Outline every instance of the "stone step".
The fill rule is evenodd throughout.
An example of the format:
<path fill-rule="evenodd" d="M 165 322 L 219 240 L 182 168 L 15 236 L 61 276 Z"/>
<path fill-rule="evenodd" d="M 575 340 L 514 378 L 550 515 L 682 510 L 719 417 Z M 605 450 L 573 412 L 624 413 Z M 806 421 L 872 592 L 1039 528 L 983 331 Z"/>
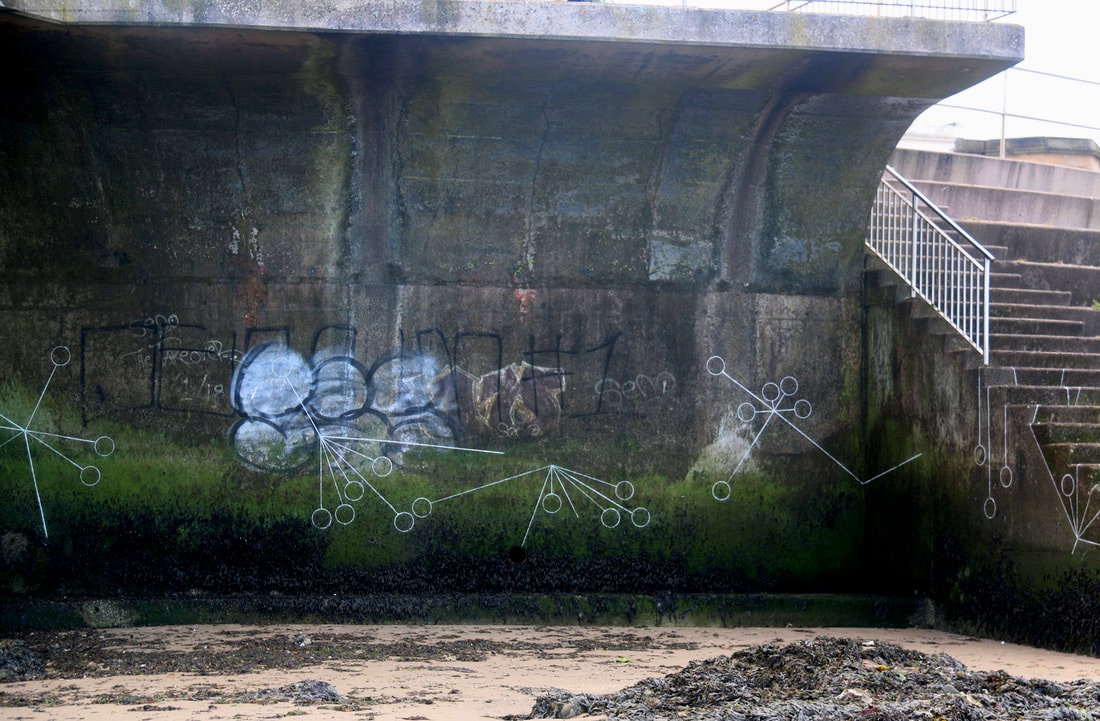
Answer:
<path fill-rule="evenodd" d="M 1100 407 L 1100 387 L 1092 386 L 1066 387 L 1031 385 L 992 385 L 987 386 L 989 402 L 1006 404 L 1012 406 L 1066 407 L 1085 408 Z M 1082 416 L 1087 420 L 1091 418 L 1088 411 L 1082 411 L 1077 415 L 1078 421 Z M 1069 420 L 1065 415 L 1063 419 Z"/>
<path fill-rule="evenodd" d="M 1051 444 L 1100 444 L 1100 423 L 1043 422 L 1034 424 L 1032 427 L 1039 442 L 1044 445 Z"/>
<path fill-rule="evenodd" d="M 1049 368 L 1022 366 L 1015 367 L 987 367 L 983 369 L 983 383 L 987 385 L 1003 385 L 1050 386 L 1060 388 L 1100 387 L 1100 368 Z"/>
<path fill-rule="evenodd" d="M 943 182 L 970 183 L 983 186 L 1100 197 L 1100 174 L 1088 169 L 971 154 L 899 148 L 892 155 L 889 163 L 907 178 Z"/>
<path fill-rule="evenodd" d="M 981 220 L 1054 226 L 1066 228 L 1093 229 L 1100 228 L 1100 199 L 1076 195 L 1053 193 L 1042 190 L 1019 190 L 975 185 L 967 183 L 910 181 L 939 206 L 950 206 L 956 209 L 954 219 L 964 225 L 967 220 Z"/>
<path fill-rule="evenodd" d="M 1079 336 L 1083 333 L 1084 325 L 1082 321 L 1076 320 L 1032 318 L 997 317 L 990 319 L 990 331 L 991 337 L 1000 334 L 1036 335 L 1041 336 L 1046 335 Z"/>
<path fill-rule="evenodd" d="M 1100 443 L 1042 443 L 1042 449 L 1051 468 L 1063 468 L 1083 464 L 1100 464 Z"/>
<path fill-rule="evenodd" d="M 1090 489 L 1093 484 L 1100 484 L 1100 463 L 1082 463 L 1075 467 L 1075 476 L 1079 483 L 1087 489 Z M 1088 494 L 1089 490 L 1084 491 Z"/>
<path fill-rule="evenodd" d="M 1062 353 L 1077 353 L 1095 355 L 1098 363 L 1100 363 L 1100 338 L 1069 335 L 1043 335 L 994 333 L 990 333 L 990 348 L 994 351 L 1028 351 Z"/>
<path fill-rule="evenodd" d="M 1026 318 L 1048 320 L 1059 320 L 1078 321 L 1083 323 L 1082 335 L 1089 336 L 1095 336 L 1100 335 L 1100 311 L 1090 307 L 1043 305 L 1038 305 L 1022 303 L 991 303 L 990 308 L 991 321 L 995 318 Z"/>
<path fill-rule="evenodd" d="M 1100 355 L 1089 353 L 1059 352 L 1052 352 L 1029 350 L 1000 350 L 990 349 L 990 365 L 1016 367 L 1035 367 L 1057 369 L 1087 369 L 1100 368 Z"/>
<path fill-rule="evenodd" d="M 1063 405 L 1053 404 L 1034 406 L 1013 406 L 1014 410 L 1023 409 L 1024 415 L 1020 416 L 1027 419 L 1029 423 L 1038 424 L 1056 424 L 1100 426 L 1100 405 L 1094 397 L 1091 404 L 1081 405 Z"/>
<path fill-rule="evenodd" d="M 990 274 L 990 280 L 991 292 L 993 288 L 1024 288 L 1022 276 L 1018 273 L 1002 272 L 998 272 L 996 268 L 999 264 L 995 264 Z"/>
<path fill-rule="evenodd" d="M 968 221 L 961 224 L 972 236 L 989 248 L 1004 249 L 993 253 L 998 260 L 1026 260 L 1035 262 L 1062 263 L 1073 265 L 1100 266 L 1100 229 L 1086 229 L 1062 228 L 1044 225 L 1009 223 L 993 221 Z"/>
<path fill-rule="evenodd" d="M 1088 265 L 1074 265 L 1066 263 L 1051 263 L 1022 260 L 1000 262 L 996 264 L 998 272 L 1019 275 L 1022 287 L 1037 290 L 1050 290 L 1066 292 L 1070 297 L 1068 304 L 1086 307 L 1100 301 L 1100 267 Z"/>
<path fill-rule="evenodd" d="M 1024 305 L 1063 306 L 1069 306 L 1073 295 L 1068 291 L 1036 289 L 1025 287 L 1009 287 L 993 286 L 991 280 L 990 299 L 992 303 Z"/>

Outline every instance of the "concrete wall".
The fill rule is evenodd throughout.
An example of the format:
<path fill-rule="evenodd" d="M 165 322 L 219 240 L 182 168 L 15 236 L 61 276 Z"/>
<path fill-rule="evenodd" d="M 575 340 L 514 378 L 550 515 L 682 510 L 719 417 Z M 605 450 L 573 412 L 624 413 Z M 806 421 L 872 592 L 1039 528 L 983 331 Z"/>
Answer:
<path fill-rule="evenodd" d="M 870 200 L 882 167 L 899 137 L 922 108 L 1020 59 L 1017 27 L 601 5 L 442 2 L 377 2 L 365 7 L 225 4 L 15 3 L 28 14 L 0 13 L 0 46 L 9 75 L 0 102 L 0 294 L 7 444 L 3 447 L 5 592 L 16 595 L 485 590 L 863 590 L 864 481 L 922 450 L 868 463 L 863 446 L 862 238 Z M 57 453 L 39 443 L 41 430 L 69 436 Z"/>
<path fill-rule="evenodd" d="M 1031 428 L 1037 409 L 1006 393 L 1003 385 L 1013 383 L 1014 368 L 978 371 L 966 354 L 944 352 L 951 339 L 937 319 L 921 318 L 887 286 L 869 289 L 867 320 L 867 382 L 869 458 L 884 463 L 906 448 L 920 447 L 924 454 L 918 463 L 899 470 L 888 483 L 870 485 L 866 494 L 867 519 L 865 540 L 868 566 L 876 570 L 879 593 L 925 594 L 936 601 L 929 622 L 954 631 L 1096 656 L 1100 651 L 1095 599 L 1100 588 L 1100 562 L 1093 546 L 1078 542 L 1063 495 L 1070 484 L 1062 475 L 1057 487 Z M 1079 476 L 1087 479 L 1087 467 L 1075 469 Z M 1089 508 L 1084 502 L 1072 511 Z"/>

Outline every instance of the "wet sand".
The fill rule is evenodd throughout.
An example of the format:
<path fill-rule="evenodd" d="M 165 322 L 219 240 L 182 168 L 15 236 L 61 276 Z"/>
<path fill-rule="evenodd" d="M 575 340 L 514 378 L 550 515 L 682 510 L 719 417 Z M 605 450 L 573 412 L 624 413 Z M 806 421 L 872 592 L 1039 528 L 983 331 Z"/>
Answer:
<path fill-rule="evenodd" d="M 921 629 L 499 626 L 472 625 L 281 625 L 259 626 L 218 625 L 103 629 L 74 634 L 37 634 L 28 640 L 51 651 L 44 678 L 0 683 L 0 719 L 109 719 L 182 721 L 194 719 L 264 719 L 300 717 L 312 719 L 375 719 L 379 721 L 456 721 L 527 716 L 538 696 L 552 692 L 609 693 L 647 678 L 676 672 L 693 660 L 711 658 L 765 643 L 787 643 L 820 635 L 896 644 L 927 653 L 945 653 L 976 671 L 1002 671 L 1028 679 L 1100 681 L 1100 659 Z M 265 692 L 308 680 L 331 684 L 344 700 L 300 705 L 289 699 L 269 700 Z"/>

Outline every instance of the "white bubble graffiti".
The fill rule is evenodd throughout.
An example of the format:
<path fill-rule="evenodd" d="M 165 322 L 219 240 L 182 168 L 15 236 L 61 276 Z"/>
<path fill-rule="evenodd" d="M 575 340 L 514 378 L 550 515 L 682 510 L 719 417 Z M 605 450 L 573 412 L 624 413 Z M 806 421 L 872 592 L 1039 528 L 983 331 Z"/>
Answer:
<path fill-rule="evenodd" d="M 812 406 L 808 400 L 796 399 L 788 405 L 787 401 L 798 392 L 798 380 L 791 376 L 784 376 L 779 383 L 769 382 L 764 385 L 759 395 L 753 392 L 726 372 L 726 362 L 722 357 L 715 355 L 707 359 L 706 371 L 713 376 L 722 376 L 733 383 L 753 400 L 738 405 L 737 416 L 743 423 L 753 421 L 759 416 L 765 417 L 761 426 L 729 477 L 712 485 L 712 496 L 719 501 L 729 500 L 731 493 L 731 481 L 741 468 L 764 432 L 774 420 L 782 421 L 827 457 L 850 477 L 862 485 L 868 484 L 921 457 L 919 453 L 870 478 L 862 479 L 826 450 L 798 426 L 792 419 L 803 420 L 812 415 Z"/>
<path fill-rule="evenodd" d="M 310 362 L 280 343 L 268 343 L 249 350 L 232 378 L 231 396 L 235 409 L 244 416 L 230 431 L 230 441 L 242 461 L 261 470 L 288 471 L 303 467 L 315 458 L 319 489 L 319 504 L 310 517 L 316 528 L 327 529 L 335 522 L 344 526 L 355 520 L 356 511 L 352 503 L 362 500 L 368 490 L 392 512 L 394 528 L 404 533 L 412 530 L 416 517 L 407 511 L 400 511 L 370 479 L 390 476 L 394 463 L 380 451 L 383 446 L 420 447 L 501 455 L 496 451 L 382 438 L 386 423 L 368 411 L 371 403 L 366 371 L 354 358 L 318 352 Z M 336 504 L 330 509 L 326 501 L 326 488 L 335 494 Z"/>
<path fill-rule="evenodd" d="M 643 528 L 649 524 L 651 515 L 647 508 L 639 506 L 632 509 L 621 503 L 633 499 L 634 487 L 628 480 L 614 483 L 559 466 L 551 464 L 539 468 L 517 474 L 433 500 L 423 497 L 416 499 L 412 505 L 412 514 L 419 518 L 429 516 L 435 506 L 443 502 L 513 481 L 530 478 L 538 478 L 538 474 L 544 474 L 525 533 L 519 547 L 524 547 L 540 510 L 551 516 L 557 514 L 567 504 L 575 517 L 580 518 L 573 495 L 582 496 L 600 511 L 600 523 L 606 528 L 612 529 L 619 526 L 624 515 L 628 517 L 635 527 Z"/>
<path fill-rule="evenodd" d="M 503 452 L 411 440 L 415 438 L 448 438 L 443 415 L 453 394 L 436 387 L 441 376 L 432 358 L 380 364 L 372 376 L 352 357 L 318 353 L 309 362 L 280 342 L 257 346 L 245 354 L 233 377 L 231 395 L 235 409 L 243 416 L 230 430 L 230 442 L 243 463 L 263 471 L 296 471 L 314 463 L 317 470 L 319 503 L 310 520 L 319 529 L 351 524 L 357 515 L 354 504 L 371 494 L 391 512 L 394 529 L 404 534 L 412 531 L 417 521 L 430 515 L 435 505 L 507 483 L 542 477 L 523 539 L 513 552 L 524 547 L 540 511 L 552 517 L 567 506 L 579 518 L 578 504 L 586 501 L 598 510 L 600 524 L 608 529 L 619 527 L 625 516 L 638 529 L 650 524 L 650 510 L 624 504 L 634 497 L 634 485 L 628 481 L 613 483 L 557 465 L 548 465 L 433 499 L 421 497 L 413 501 L 409 510 L 400 510 L 373 480 L 390 476 L 396 465 L 382 450 L 396 456 L 414 447 L 499 455 Z M 390 425 L 384 418 L 399 419 Z"/>
<path fill-rule="evenodd" d="M 38 509 L 44 538 L 48 540 L 48 531 L 35 463 L 35 455 L 32 449 L 39 446 L 44 447 L 78 469 L 80 482 L 87 486 L 95 486 L 101 479 L 100 469 L 94 465 L 81 465 L 56 447 L 50 442 L 65 441 L 91 445 L 95 453 L 104 457 L 110 455 L 115 449 L 114 441 L 106 435 L 91 440 L 31 428 L 41 404 L 58 369 L 67 365 L 71 360 L 71 352 L 67 346 L 55 346 L 50 353 L 50 360 L 53 366 L 33 408 L 24 423 L 20 424 L 4 413 L 0 413 L 0 431 L 12 432 L 11 436 L 0 442 L 0 449 L 18 439 L 22 439 Z"/>

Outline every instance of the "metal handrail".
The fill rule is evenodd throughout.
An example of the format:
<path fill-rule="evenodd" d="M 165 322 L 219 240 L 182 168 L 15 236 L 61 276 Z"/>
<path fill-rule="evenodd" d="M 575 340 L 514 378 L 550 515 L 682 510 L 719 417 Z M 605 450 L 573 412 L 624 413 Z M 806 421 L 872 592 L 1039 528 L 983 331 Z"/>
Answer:
<path fill-rule="evenodd" d="M 989 306 L 991 265 L 994 255 L 969 234 L 891 166 L 887 166 L 877 191 L 866 238 L 866 246 L 909 285 L 912 296 L 922 298 L 981 355 L 984 363 L 989 364 Z"/>
<path fill-rule="evenodd" d="M 767 9 L 795 12 L 827 13 L 913 17 L 918 17 L 945 20 L 976 20 L 988 22 L 1014 14 L 1016 10 L 1016 0 L 785 0 Z"/>

